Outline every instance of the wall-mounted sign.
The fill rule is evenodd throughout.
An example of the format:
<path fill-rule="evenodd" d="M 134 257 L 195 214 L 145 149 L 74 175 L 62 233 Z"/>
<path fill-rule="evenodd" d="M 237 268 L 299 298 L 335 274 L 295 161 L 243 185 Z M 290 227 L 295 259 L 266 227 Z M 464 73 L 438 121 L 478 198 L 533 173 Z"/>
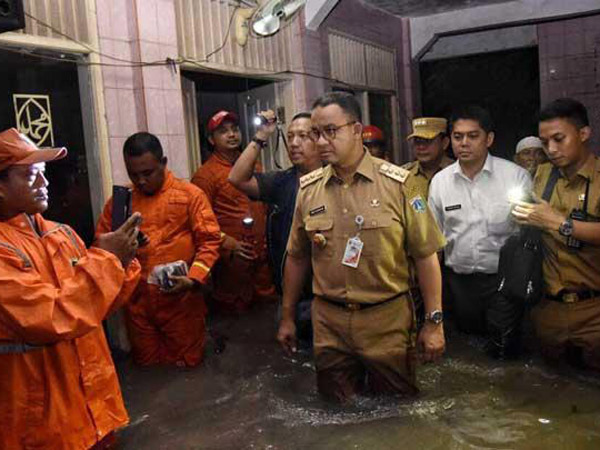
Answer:
<path fill-rule="evenodd" d="M 37 146 L 41 147 L 54 146 L 54 141 L 51 110 L 50 107 L 50 100 L 48 95 L 13 94 L 13 99 L 15 110 L 15 114 L 17 129 L 22 133 L 29 137 Z"/>

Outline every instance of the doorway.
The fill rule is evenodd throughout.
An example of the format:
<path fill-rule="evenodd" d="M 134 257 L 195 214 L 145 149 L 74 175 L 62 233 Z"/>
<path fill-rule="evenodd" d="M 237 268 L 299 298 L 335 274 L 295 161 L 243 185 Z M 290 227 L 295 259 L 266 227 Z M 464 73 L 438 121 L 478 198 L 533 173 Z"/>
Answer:
<path fill-rule="evenodd" d="M 206 128 L 207 121 L 217 112 L 223 110 L 235 112 L 240 117 L 240 127 L 242 134 L 242 149 L 254 135 L 253 119 L 258 112 L 268 109 L 274 110 L 281 123 L 286 123 L 286 110 L 284 106 L 285 100 L 282 96 L 282 82 L 277 82 L 273 80 L 241 77 L 235 76 L 187 71 L 182 73 L 183 79 L 182 85 L 188 92 L 192 89 L 195 105 L 195 112 L 186 107 L 187 114 L 195 113 L 196 129 L 198 137 L 197 145 L 200 149 L 200 157 L 198 162 L 206 161 L 210 155 L 211 151 Z M 276 140 L 274 135 L 269 146 L 272 152 L 261 152 L 261 162 L 265 170 L 272 170 L 289 165 L 283 143 Z M 190 98 L 185 93 L 183 98 Z M 190 160 L 199 159 L 192 156 Z M 196 168 L 191 168 L 193 173 Z"/>
<path fill-rule="evenodd" d="M 494 155 L 512 160 L 517 142 L 523 137 L 532 135 L 537 136 L 537 122 L 536 117 L 540 103 L 540 87 L 538 51 L 537 47 L 532 47 L 424 62 L 420 63 L 422 108 L 424 116 L 434 116 L 449 117 L 453 108 L 468 104 L 477 104 L 489 110 L 495 123 L 496 135 L 492 151 Z"/>
<path fill-rule="evenodd" d="M 41 147 L 62 146 L 68 148 L 68 156 L 62 160 L 47 164 L 46 175 L 49 181 L 49 207 L 44 216 L 49 219 L 68 224 L 73 227 L 88 245 L 93 241 L 94 227 L 91 201 L 78 78 L 78 71 L 76 63 L 48 60 L 0 49 L 0 77 L 3 81 L 0 86 L 0 131 L 12 127 L 18 128 Z"/>

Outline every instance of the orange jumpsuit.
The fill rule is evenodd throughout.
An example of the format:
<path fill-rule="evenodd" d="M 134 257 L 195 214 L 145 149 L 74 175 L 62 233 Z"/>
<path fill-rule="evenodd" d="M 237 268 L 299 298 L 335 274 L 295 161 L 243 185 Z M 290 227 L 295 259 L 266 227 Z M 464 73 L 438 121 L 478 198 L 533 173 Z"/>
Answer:
<path fill-rule="evenodd" d="M 77 450 L 89 449 L 115 429 L 126 424 L 128 420 L 115 370 L 101 324 L 102 320 L 132 294 L 140 274 L 139 264 L 134 260 L 125 272 L 115 255 L 97 248 L 86 249 L 84 243 L 69 227 L 45 220 L 41 215 L 33 216 L 39 233 L 33 228 L 25 215 L 19 215 L 9 220 L 0 222 L 0 448 L 8 450 L 32 449 Z"/>
<path fill-rule="evenodd" d="M 227 313 L 237 313 L 245 311 L 253 301 L 263 299 L 274 295 L 275 291 L 268 262 L 266 247 L 266 207 L 263 203 L 250 201 L 248 197 L 228 182 L 228 177 L 233 164 L 218 154 L 214 153 L 197 171 L 191 181 L 201 188 L 208 196 L 224 236 L 224 241 L 220 260 L 216 266 L 213 277 L 214 287 L 212 298 L 216 310 Z M 251 239 L 255 244 L 257 259 L 251 262 L 233 257 L 232 251 L 236 241 Z M 249 236 L 245 238 L 245 231 L 241 220 L 248 216 L 254 218 L 254 224 Z M 257 165 L 258 171 L 262 169 Z"/>
<path fill-rule="evenodd" d="M 149 244 L 138 249 L 138 258 L 142 267 L 142 278 L 132 300 L 126 307 L 126 320 L 134 361 L 140 365 L 173 364 L 180 366 L 196 366 L 201 360 L 204 352 L 206 307 L 201 292 L 196 289 L 181 293 L 169 294 L 161 292 L 158 286 L 146 283 L 148 276 L 156 265 L 184 260 L 190 268 L 188 277 L 204 284 L 214 263 L 218 259 L 221 240 L 219 226 L 205 194 L 193 184 L 175 178 L 172 173 L 167 171 L 164 184 L 158 193 L 149 197 L 134 189 L 132 197 L 132 210 L 142 214 L 143 220 L 141 229 L 149 239 Z M 112 213 L 112 198 L 106 206 L 97 228 L 98 234 L 110 230 Z"/>

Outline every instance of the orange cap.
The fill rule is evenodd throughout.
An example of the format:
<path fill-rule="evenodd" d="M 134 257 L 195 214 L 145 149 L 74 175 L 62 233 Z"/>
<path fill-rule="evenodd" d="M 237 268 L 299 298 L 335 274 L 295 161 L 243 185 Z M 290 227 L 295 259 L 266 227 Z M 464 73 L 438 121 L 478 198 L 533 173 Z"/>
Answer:
<path fill-rule="evenodd" d="M 384 142 L 384 137 L 383 133 L 381 129 L 373 125 L 368 125 L 363 127 L 362 138 L 364 143 Z"/>
<path fill-rule="evenodd" d="M 67 155 L 67 149 L 63 147 L 59 148 L 48 148 L 40 149 L 26 136 L 13 127 L 0 133 L 0 171 L 8 168 L 13 165 L 27 165 L 61 159 Z"/>

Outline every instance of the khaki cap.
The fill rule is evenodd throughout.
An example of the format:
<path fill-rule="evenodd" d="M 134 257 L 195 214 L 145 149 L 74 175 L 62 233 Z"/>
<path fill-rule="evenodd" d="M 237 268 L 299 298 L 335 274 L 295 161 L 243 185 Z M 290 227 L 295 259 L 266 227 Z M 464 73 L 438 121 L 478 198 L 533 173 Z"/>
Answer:
<path fill-rule="evenodd" d="M 433 117 L 424 117 L 420 118 L 415 118 L 412 123 L 413 127 L 413 133 L 407 137 L 407 140 L 417 137 L 428 139 L 432 139 L 441 133 L 446 133 L 447 127 L 447 120 L 443 118 Z"/>

